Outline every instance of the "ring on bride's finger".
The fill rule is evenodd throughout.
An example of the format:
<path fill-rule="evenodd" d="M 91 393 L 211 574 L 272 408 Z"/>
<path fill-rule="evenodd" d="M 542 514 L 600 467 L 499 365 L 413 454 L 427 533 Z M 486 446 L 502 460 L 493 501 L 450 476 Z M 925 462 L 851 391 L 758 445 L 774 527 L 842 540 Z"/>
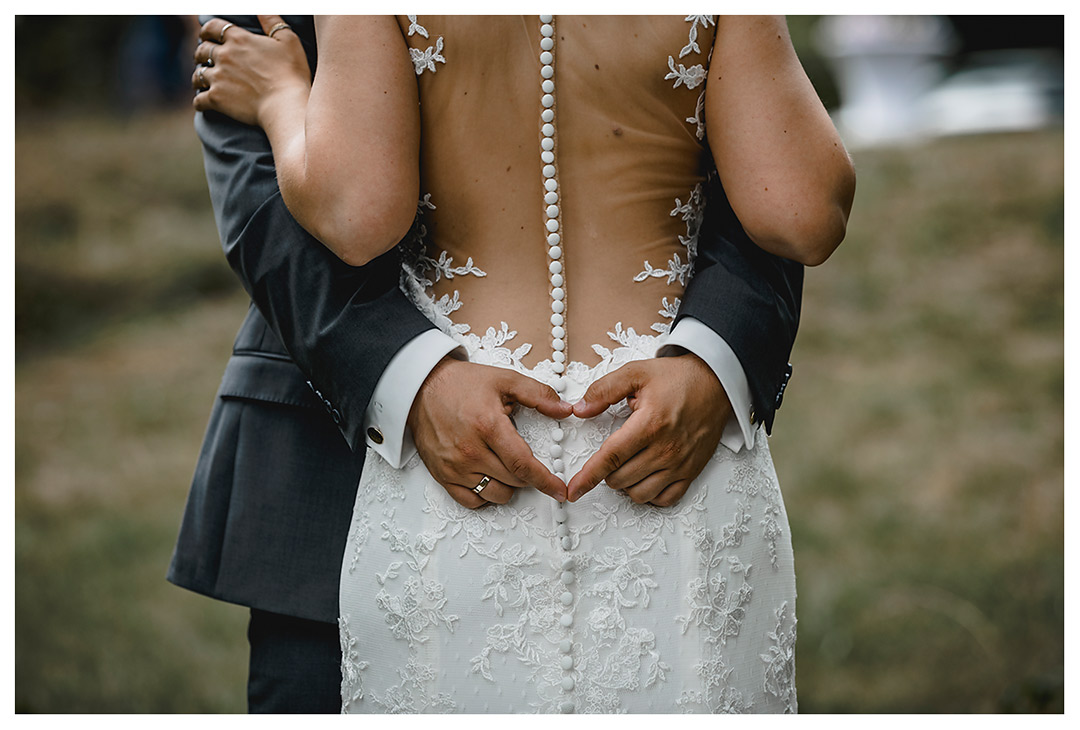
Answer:
<path fill-rule="evenodd" d="M 234 24 L 228 21 L 222 28 L 219 34 L 219 43 L 224 43 L 225 39 L 225 34 L 228 29 L 234 26 Z"/>
<path fill-rule="evenodd" d="M 208 89 L 209 85 L 206 81 L 204 75 L 205 67 L 201 65 L 197 67 L 196 74 L 200 89 Z"/>
<path fill-rule="evenodd" d="M 490 477 L 484 476 L 477 486 L 471 489 L 474 493 L 479 495 L 490 482 Z"/>
<path fill-rule="evenodd" d="M 268 37 L 273 38 L 275 34 L 281 30 L 287 29 L 291 29 L 287 23 L 283 22 L 279 22 L 272 27 L 268 33 Z"/>
<path fill-rule="evenodd" d="M 208 55 L 208 59 L 205 64 L 206 67 L 212 67 L 215 65 L 213 55 L 215 46 L 211 45 Z"/>

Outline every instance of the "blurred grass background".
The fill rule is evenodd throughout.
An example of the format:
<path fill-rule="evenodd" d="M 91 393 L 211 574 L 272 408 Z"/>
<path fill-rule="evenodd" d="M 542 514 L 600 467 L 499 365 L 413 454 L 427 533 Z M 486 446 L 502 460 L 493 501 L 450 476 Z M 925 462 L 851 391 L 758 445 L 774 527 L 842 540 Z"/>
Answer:
<path fill-rule="evenodd" d="M 792 527 L 799 585 L 797 675 L 802 712 L 940 712 L 1063 711 L 1063 340 L 1064 134 L 1049 132 L 950 138 L 910 148 L 856 152 L 859 187 L 847 240 L 825 266 L 807 271 L 802 323 L 792 360 L 796 369 L 771 441 Z M 121 117 L 88 107 L 43 108 L 28 102 L 16 83 L 15 710 L 21 712 L 241 712 L 246 709 L 246 610 L 197 596 L 167 584 L 164 578 L 210 406 L 247 301 L 220 253 L 190 112 L 180 106 Z"/>

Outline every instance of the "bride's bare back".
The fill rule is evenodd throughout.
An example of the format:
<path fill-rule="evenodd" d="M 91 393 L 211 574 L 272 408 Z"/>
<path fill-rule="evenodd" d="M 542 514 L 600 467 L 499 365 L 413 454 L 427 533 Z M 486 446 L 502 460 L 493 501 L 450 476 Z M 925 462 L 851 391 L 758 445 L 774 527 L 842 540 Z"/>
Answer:
<path fill-rule="evenodd" d="M 564 290 L 567 359 L 591 365 L 600 360 L 592 345 L 613 346 L 609 332 L 633 327 L 639 335 L 667 331 L 688 280 L 702 213 L 701 189 L 709 158 L 704 144 L 703 107 L 706 71 L 715 27 L 709 17 L 559 17 L 554 29 L 555 158 L 563 270 L 552 274 L 542 148 L 541 24 L 536 17 L 416 16 L 398 18 L 418 75 L 421 121 L 421 196 L 434 207 L 421 205 L 428 246 L 422 275 L 432 283 L 431 294 L 442 301 L 456 324 L 467 324 L 478 336 L 505 323 L 518 334 L 505 345 L 513 350 L 528 342 L 534 347 L 520 361 L 527 367 L 551 357 L 553 290 Z"/>

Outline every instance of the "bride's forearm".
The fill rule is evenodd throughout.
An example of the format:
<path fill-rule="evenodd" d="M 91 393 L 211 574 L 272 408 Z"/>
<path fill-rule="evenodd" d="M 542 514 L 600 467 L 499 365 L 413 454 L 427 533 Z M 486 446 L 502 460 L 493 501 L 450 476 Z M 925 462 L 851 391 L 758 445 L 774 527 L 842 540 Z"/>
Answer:
<path fill-rule="evenodd" d="M 362 169 L 347 169 L 342 163 L 348 143 L 333 139 L 332 125 L 325 122 L 326 110 L 310 104 L 310 89 L 298 87 L 277 94 L 266 102 L 260 112 L 260 122 L 271 143 L 282 198 L 290 212 L 300 225 L 348 264 L 361 265 L 395 245 L 407 232 L 402 226 L 382 227 L 376 222 L 387 218 L 380 211 L 388 206 L 372 194 L 379 187 L 369 183 Z"/>
<path fill-rule="evenodd" d="M 711 148 L 732 207 L 753 242 L 769 252 L 812 266 L 825 261 L 844 237 L 855 188 L 854 170 L 843 144 L 792 48 L 784 17 L 734 16 L 719 20 L 706 90 L 706 120 Z"/>
<path fill-rule="evenodd" d="M 318 230 L 319 217 L 315 208 L 317 200 L 308 182 L 306 120 L 310 88 L 297 87 L 265 101 L 260 109 L 259 121 L 271 144 L 279 188 L 287 208 L 300 225 L 317 238 L 322 239 Z"/>
<path fill-rule="evenodd" d="M 297 36 L 288 31 L 276 38 L 235 29 L 227 46 L 220 41 L 228 27 L 203 29 L 204 39 L 211 39 L 196 56 L 203 62 L 193 80 L 204 90 L 192 101 L 196 110 L 221 112 L 242 123 L 261 126 L 270 141 L 283 200 L 297 222 L 348 264 L 360 266 L 391 249 L 407 234 L 415 218 L 419 189 L 419 111 L 414 67 L 394 16 L 336 16 L 316 18 L 320 69 L 312 81 L 305 52 Z M 215 48 L 220 48 L 214 67 L 209 66 Z M 270 16 L 260 16 L 266 32 Z"/>
<path fill-rule="evenodd" d="M 395 19 L 381 16 L 318 17 L 316 21 L 320 57 L 319 68 L 310 90 L 289 88 L 260 111 L 260 122 L 271 141 L 283 199 L 297 221 L 345 262 L 358 267 L 391 249 L 406 235 L 414 220 L 419 192 L 419 113 L 414 70 Z"/>

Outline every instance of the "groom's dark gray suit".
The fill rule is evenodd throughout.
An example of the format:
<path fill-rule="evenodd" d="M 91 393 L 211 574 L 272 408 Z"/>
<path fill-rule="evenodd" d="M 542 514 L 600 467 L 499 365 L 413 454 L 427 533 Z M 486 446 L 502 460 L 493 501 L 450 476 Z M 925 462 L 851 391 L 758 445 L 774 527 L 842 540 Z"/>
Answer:
<path fill-rule="evenodd" d="M 363 417 L 374 388 L 393 355 L 417 335 L 433 327 L 398 290 L 399 260 L 393 250 L 361 268 L 347 266 L 293 220 L 278 191 L 270 145 L 262 131 L 214 113 L 196 114 L 195 126 L 203 145 L 210 194 L 226 258 L 253 301 L 238 334 L 214 404 L 168 577 L 173 583 L 210 596 L 276 614 L 336 624 L 339 569 L 365 450 Z M 761 251 L 744 233 L 718 184 L 709 191 L 695 274 L 684 295 L 679 317 L 693 316 L 720 335 L 736 354 L 748 379 L 756 420 L 770 428 L 790 373 L 788 360 L 799 320 L 803 267 Z M 286 17 L 303 42 L 313 70 L 316 62 L 312 17 Z M 229 18 L 237 25 L 261 33 L 254 16 Z"/>

